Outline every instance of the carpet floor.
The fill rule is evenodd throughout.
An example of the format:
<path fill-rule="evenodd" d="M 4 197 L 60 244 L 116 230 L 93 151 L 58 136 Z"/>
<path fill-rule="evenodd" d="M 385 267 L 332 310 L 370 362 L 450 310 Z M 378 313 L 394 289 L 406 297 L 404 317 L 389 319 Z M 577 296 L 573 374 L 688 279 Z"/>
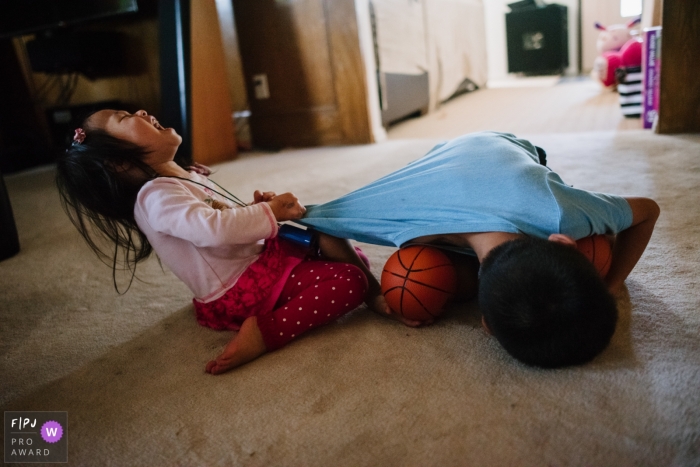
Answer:
<path fill-rule="evenodd" d="M 168 271 L 162 271 L 154 257 L 138 267 L 138 278 L 124 296 L 114 291 L 110 269 L 95 258 L 61 211 L 50 166 L 6 177 L 23 249 L 18 255 L 0 263 L 0 405 L 3 410 L 67 410 L 68 465 L 141 466 L 330 466 L 700 466 L 700 293 L 698 269 L 700 262 L 700 205 L 696 193 L 700 180 L 700 135 L 661 136 L 644 130 L 520 131 L 518 133 L 547 150 L 550 165 L 567 182 L 584 189 L 655 198 L 663 210 L 654 235 L 618 302 L 621 318 L 610 347 L 589 365 L 554 371 L 535 370 L 515 362 L 481 328 L 477 303 L 453 306 L 432 326 L 413 330 L 360 307 L 347 316 L 237 370 L 215 377 L 204 373 L 204 366 L 232 336 L 201 327 L 195 322 L 189 291 Z M 245 199 L 256 189 L 295 192 L 304 203 L 317 203 L 339 196 L 423 155 L 445 134 L 401 136 L 390 130 L 390 140 L 375 145 L 253 153 L 217 167 L 212 178 Z M 393 249 L 363 244 L 377 274 Z M 122 290 L 128 283 L 128 276 L 116 277 Z"/>

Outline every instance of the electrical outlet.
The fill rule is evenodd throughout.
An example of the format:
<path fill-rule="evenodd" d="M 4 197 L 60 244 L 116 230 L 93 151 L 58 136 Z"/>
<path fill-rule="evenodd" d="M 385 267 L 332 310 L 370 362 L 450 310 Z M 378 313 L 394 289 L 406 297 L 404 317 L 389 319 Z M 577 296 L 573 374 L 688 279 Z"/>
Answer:
<path fill-rule="evenodd" d="M 254 75 L 252 79 L 254 87 L 254 91 L 256 99 L 268 99 L 270 96 L 268 82 L 266 74 L 258 74 Z"/>

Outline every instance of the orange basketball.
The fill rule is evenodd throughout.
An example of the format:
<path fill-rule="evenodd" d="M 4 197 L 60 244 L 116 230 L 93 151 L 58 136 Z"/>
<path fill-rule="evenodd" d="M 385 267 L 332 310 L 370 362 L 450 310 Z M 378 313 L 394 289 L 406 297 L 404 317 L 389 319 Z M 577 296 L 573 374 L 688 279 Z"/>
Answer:
<path fill-rule="evenodd" d="M 585 255 L 593 264 L 603 278 L 606 276 L 610 268 L 612 257 L 611 245 L 608 239 L 605 235 L 598 235 L 600 234 L 587 237 L 577 240 L 577 249 Z"/>
<path fill-rule="evenodd" d="M 415 245 L 397 250 L 388 260 L 383 269 L 381 279 L 381 289 L 390 308 L 394 311 L 409 319 L 422 321 L 436 317 L 441 314 L 446 303 L 456 292 L 457 281 L 455 268 L 447 256 L 437 248 Z"/>

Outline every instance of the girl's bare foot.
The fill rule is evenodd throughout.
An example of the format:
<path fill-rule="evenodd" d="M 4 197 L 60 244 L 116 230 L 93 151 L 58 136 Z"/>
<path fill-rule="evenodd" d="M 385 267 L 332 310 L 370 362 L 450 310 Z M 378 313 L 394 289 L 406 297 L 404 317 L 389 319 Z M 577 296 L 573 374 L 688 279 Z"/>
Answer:
<path fill-rule="evenodd" d="M 385 315 L 389 315 L 392 313 L 382 293 L 373 293 L 369 292 L 365 297 L 367 306 L 373 311 L 377 313 Z"/>
<path fill-rule="evenodd" d="M 214 375 L 222 373 L 242 365 L 251 361 L 266 353 L 267 350 L 257 323 L 257 317 L 253 316 L 246 319 L 238 332 L 226 346 L 222 353 L 214 360 L 210 361 L 206 366 L 206 372 Z"/>

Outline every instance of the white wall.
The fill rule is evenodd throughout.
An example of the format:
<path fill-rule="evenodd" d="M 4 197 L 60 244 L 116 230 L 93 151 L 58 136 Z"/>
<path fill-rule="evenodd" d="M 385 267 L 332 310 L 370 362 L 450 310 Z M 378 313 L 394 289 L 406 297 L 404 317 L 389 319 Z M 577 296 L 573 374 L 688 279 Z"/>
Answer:
<path fill-rule="evenodd" d="M 355 5 L 359 40 L 361 53 L 364 60 L 367 91 L 367 106 L 369 117 L 370 128 L 374 142 L 380 142 L 386 140 L 387 134 L 385 129 L 382 124 L 379 98 L 379 94 L 375 56 L 374 42 L 370 17 L 369 4 L 369 0 L 356 0 Z"/>
<path fill-rule="evenodd" d="M 511 3 L 515 0 L 484 0 L 486 23 L 487 54 L 489 75 L 489 81 L 501 80 L 508 77 L 505 19 L 505 14 L 510 11 L 506 4 Z M 569 38 L 569 65 L 565 74 L 577 74 L 578 52 L 578 0 L 559 0 L 555 2 L 546 1 L 545 3 L 555 3 L 568 6 Z"/>

